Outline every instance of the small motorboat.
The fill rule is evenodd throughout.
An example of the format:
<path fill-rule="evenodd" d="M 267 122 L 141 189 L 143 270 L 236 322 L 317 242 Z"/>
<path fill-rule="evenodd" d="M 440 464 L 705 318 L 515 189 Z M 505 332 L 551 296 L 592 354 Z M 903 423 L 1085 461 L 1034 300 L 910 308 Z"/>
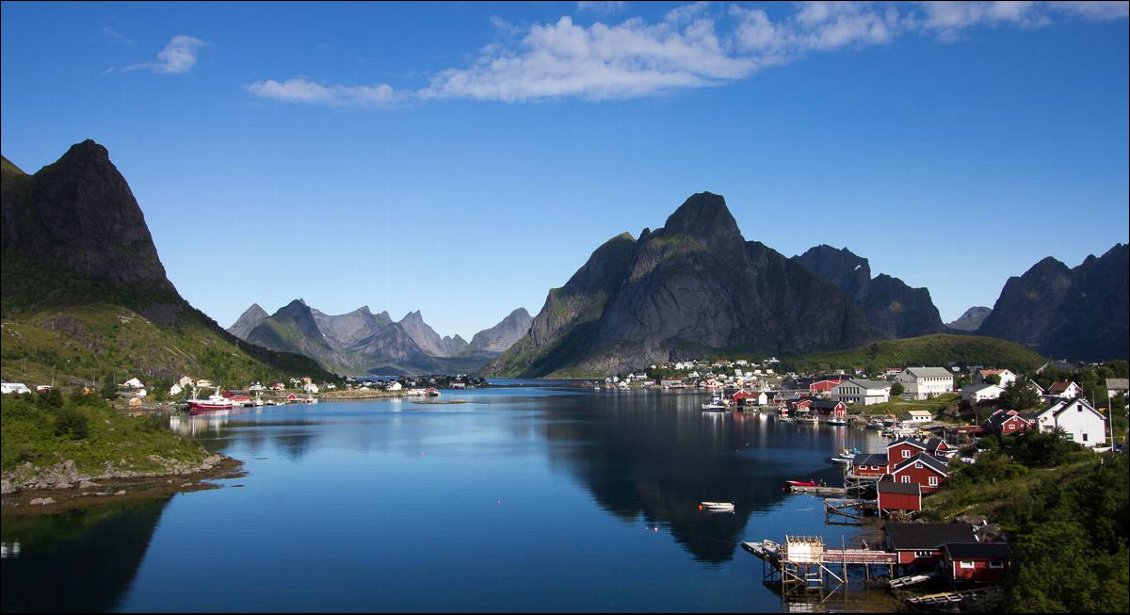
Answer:
<path fill-rule="evenodd" d="M 702 501 L 699 506 L 699 510 L 705 512 L 735 512 L 735 505 L 730 502 L 720 502 Z"/>
<path fill-rule="evenodd" d="M 795 480 L 786 480 L 786 484 L 791 487 L 817 487 L 822 486 L 823 482 L 818 482 L 814 480 L 803 481 Z"/>

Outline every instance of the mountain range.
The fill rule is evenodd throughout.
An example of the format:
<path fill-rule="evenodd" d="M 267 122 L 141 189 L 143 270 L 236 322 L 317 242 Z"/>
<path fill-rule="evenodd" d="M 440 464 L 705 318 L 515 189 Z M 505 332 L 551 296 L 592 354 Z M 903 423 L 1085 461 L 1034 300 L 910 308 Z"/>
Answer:
<path fill-rule="evenodd" d="M 596 375 L 624 371 L 657 362 L 725 353 L 790 354 L 850 348 L 871 341 L 957 331 L 1014 340 L 1047 355 L 1081 360 L 1125 359 L 1128 354 L 1128 246 L 1122 243 L 1072 269 L 1050 256 L 1007 282 L 993 308 L 974 308 L 947 328 L 927 292 L 882 273 L 873 278 L 867 258 L 822 244 L 790 259 L 758 241 L 745 240 L 721 196 L 705 192 L 690 196 L 655 232 L 645 228 L 637 238 L 625 232 L 603 243 L 562 287 L 551 289 L 535 318 L 521 308 L 468 341 L 458 336 L 439 336 L 416 311 L 398 321 L 364 307 L 345 314 L 330 316 L 297 299 L 271 314 L 254 304 L 226 331 L 186 302 L 168 279 L 138 203 L 104 147 L 88 140 L 71 147 L 58 161 L 29 176 L 8 160 L 2 159 L 2 255 L 3 377 L 46 380 L 50 375 L 96 377 L 107 371 L 170 378 L 189 373 L 234 379 L 273 378 L 283 373 L 330 377 L 326 370 L 340 374 L 465 373 L 524 376 Z"/>
<path fill-rule="evenodd" d="M 269 349 L 299 353 L 314 359 L 325 368 L 336 373 L 352 375 L 397 375 L 423 373 L 473 373 L 505 350 L 528 331 L 532 319 L 524 308 L 516 309 L 495 326 L 477 333 L 469 343 L 458 335 L 442 337 L 424 321 L 420 311 L 410 312 L 399 321 L 393 321 L 387 312 L 373 314 L 368 306 L 340 315 L 330 315 L 310 307 L 301 299 L 296 299 L 269 316 L 257 303 L 248 308 L 228 330 L 234 335 L 249 342 Z"/>
<path fill-rule="evenodd" d="M 1118 244 L 1099 257 L 1090 254 L 1079 266 L 1072 268 L 1051 257 L 1041 260 L 1021 276 L 1009 278 L 992 310 L 977 331 L 979 335 L 998 337 L 1018 342 L 1037 350 L 1046 356 L 1094 361 L 1116 358 L 1126 359 L 1130 345 L 1130 292 L 1128 288 L 1128 273 L 1130 266 L 1130 245 Z"/>
<path fill-rule="evenodd" d="M 943 323 L 927 289 L 914 288 L 884 273 L 872 278 L 868 261 L 848 250 L 821 245 L 789 259 L 758 241 L 745 241 L 721 196 L 706 192 L 691 196 L 654 232 L 644 228 L 638 240 L 625 232 L 603 243 L 562 287 L 551 289 L 528 334 L 484 369 L 489 374 L 530 377 L 607 374 L 686 357 L 738 352 L 757 354 L 795 354 L 852 347 L 873 340 L 922 336 L 942 332 L 971 332 L 1018 341 L 1043 353 L 1082 358 L 1127 358 L 1127 282 L 1126 245 L 1120 245 L 1074 269 L 1047 258 L 1022 277 L 1009 279 L 994 309 L 972 309 L 951 328 Z"/>
<path fill-rule="evenodd" d="M 167 277 L 140 208 L 124 178 L 110 160 L 108 150 L 90 139 L 73 146 L 58 160 L 30 176 L 4 157 L 0 187 L 0 232 L 2 236 L 2 312 L 4 323 L 3 378 L 50 382 L 52 377 L 90 381 L 109 372 L 125 379 L 125 374 L 169 380 L 188 374 L 233 382 L 280 377 L 285 374 L 327 378 L 331 375 L 304 356 L 268 350 L 237 339 L 183 299 Z"/>
<path fill-rule="evenodd" d="M 526 376 L 614 373 L 653 363 L 738 349 L 756 353 L 800 353 L 818 349 L 852 347 L 878 336 L 861 307 L 837 287 L 760 242 L 744 240 L 722 197 L 706 192 L 689 197 L 656 232 L 644 228 L 638 240 L 624 232 L 601 245 L 563 287 L 550 290 L 543 308 L 535 318 L 528 334 L 486 368 L 489 373 Z"/>

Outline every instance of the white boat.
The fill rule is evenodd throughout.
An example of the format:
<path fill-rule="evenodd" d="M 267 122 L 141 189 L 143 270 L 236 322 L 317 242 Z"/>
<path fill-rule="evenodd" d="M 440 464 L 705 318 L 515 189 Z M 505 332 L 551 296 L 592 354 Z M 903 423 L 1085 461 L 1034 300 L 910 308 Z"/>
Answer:
<path fill-rule="evenodd" d="M 830 418 L 825 421 L 826 425 L 835 426 L 844 426 L 849 425 L 849 421 L 847 419 L 839 418 Z"/>
<path fill-rule="evenodd" d="M 707 411 L 723 411 L 727 409 L 728 405 L 722 397 L 715 395 L 709 402 L 704 402 L 701 406 L 702 410 Z"/>
<path fill-rule="evenodd" d="M 735 512 L 735 507 L 732 502 L 722 502 L 702 501 L 699 506 L 699 511 L 710 512 Z"/>

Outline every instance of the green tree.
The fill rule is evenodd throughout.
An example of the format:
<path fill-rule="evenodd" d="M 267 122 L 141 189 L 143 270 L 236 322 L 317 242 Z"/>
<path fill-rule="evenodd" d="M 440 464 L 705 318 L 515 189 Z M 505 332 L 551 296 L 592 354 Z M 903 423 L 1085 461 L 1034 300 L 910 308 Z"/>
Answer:
<path fill-rule="evenodd" d="M 1041 401 L 1039 394 L 1031 387 L 1026 379 L 1020 378 L 1007 385 L 998 401 L 998 405 L 1003 408 L 1022 410 L 1036 407 L 1040 405 Z"/>
<path fill-rule="evenodd" d="M 100 390 L 100 397 L 109 400 L 113 400 L 117 398 L 118 389 L 116 381 L 113 373 L 108 373 L 105 378 L 104 383 Z"/>
<path fill-rule="evenodd" d="M 892 386 L 890 393 L 890 397 L 897 397 L 902 395 L 905 391 L 904 385 L 900 382 L 895 382 Z"/>

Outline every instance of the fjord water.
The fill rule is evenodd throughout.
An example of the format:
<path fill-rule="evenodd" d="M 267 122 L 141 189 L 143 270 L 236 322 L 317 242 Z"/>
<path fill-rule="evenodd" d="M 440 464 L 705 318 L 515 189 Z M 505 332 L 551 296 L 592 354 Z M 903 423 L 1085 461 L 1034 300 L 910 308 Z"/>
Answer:
<path fill-rule="evenodd" d="M 762 564 L 739 547 L 742 541 L 796 534 L 821 535 L 831 544 L 858 543 L 855 527 L 825 526 L 820 499 L 781 492 L 787 478 L 839 480 L 840 469 L 828 456 L 844 447 L 881 451 L 883 439 L 864 430 L 783 424 L 763 416 L 701 412 L 702 394 L 649 391 L 617 392 L 567 388 L 493 388 L 443 394 L 443 404 L 387 400 L 268 407 L 217 417 L 176 417 L 172 426 L 215 450 L 245 461 L 246 476 L 218 481 L 220 489 L 178 494 L 164 501 L 98 508 L 58 516 L 4 519 L 3 610 L 235 611 L 781 611 L 781 599 L 762 583 Z M 703 513 L 697 509 L 701 500 L 735 502 L 736 513 Z M 833 598 L 834 608 L 867 611 L 875 607 Z"/>

